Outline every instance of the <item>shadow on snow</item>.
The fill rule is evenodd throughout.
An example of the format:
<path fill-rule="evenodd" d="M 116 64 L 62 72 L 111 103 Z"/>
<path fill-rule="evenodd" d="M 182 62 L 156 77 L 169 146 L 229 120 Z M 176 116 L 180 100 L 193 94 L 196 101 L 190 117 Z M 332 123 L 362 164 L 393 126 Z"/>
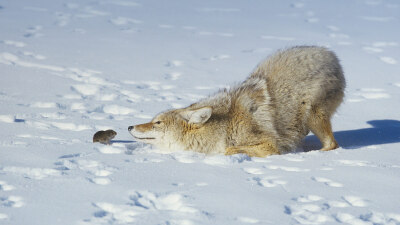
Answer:
<path fill-rule="evenodd" d="M 112 140 L 110 141 L 111 145 L 113 143 L 135 143 L 135 141 L 125 140 Z"/>

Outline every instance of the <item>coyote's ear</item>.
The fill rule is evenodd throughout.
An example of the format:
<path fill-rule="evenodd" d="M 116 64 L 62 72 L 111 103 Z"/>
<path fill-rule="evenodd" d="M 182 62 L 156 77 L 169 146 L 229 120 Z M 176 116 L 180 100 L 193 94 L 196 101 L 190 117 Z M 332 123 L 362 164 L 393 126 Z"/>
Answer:
<path fill-rule="evenodd" d="M 212 108 L 210 107 L 204 107 L 199 109 L 193 110 L 187 110 L 180 113 L 180 114 L 188 123 L 197 124 L 202 124 L 208 121 L 212 114 Z"/>

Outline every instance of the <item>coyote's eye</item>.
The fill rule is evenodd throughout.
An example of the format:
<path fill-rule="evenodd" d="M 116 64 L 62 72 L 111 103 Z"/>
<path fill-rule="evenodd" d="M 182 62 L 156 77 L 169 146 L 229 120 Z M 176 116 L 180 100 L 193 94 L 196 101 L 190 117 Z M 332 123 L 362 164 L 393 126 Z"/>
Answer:
<path fill-rule="evenodd" d="M 158 124 L 158 125 L 162 123 L 162 121 L 157 121 L 153 124 Z"/>

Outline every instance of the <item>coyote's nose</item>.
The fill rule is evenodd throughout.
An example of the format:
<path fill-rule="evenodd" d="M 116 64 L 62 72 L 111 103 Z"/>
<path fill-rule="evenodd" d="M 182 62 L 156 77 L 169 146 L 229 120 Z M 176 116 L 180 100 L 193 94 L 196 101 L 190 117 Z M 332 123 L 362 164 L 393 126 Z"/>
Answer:
<path fill-rule="evenodd" d="M 132 131 L 130 130 L 134 129 L 134 126 L 129 126 L 128 129 L 128 131 Z"/>

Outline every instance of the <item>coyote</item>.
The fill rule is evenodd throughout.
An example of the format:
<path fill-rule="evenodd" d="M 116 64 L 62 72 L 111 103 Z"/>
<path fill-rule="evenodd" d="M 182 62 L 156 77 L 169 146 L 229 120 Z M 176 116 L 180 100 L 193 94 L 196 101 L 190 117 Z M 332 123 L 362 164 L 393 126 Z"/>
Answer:
<path fill-rule="evenodd" d="M 241 153 L 253 157 L 265 157 L 269 155 L 287 153 L 294 149 L 311 130 L 318 137 L 323 146 L 321 150 L 326 151 L 335 149 L 339 147 L 333 135 L 330 120 L 332 115 L 344 99 L 345 80 L 342 69 L 335 54 L 324 47 L 310 46 L 297 46 L 285 50 L 281 50 L 271 56 L 259 65 L 244 82 L 231 88 L 221 90 L 214 95 L 204 99 L 185 108 L 166 111 L 159 114 L 148 123 L 128 127 L 129 132 L 137 140 L 154 145 L 160 149 L 173 150 L 190 150 L 207 154 L 212 153 L 231 155 Z"/>

